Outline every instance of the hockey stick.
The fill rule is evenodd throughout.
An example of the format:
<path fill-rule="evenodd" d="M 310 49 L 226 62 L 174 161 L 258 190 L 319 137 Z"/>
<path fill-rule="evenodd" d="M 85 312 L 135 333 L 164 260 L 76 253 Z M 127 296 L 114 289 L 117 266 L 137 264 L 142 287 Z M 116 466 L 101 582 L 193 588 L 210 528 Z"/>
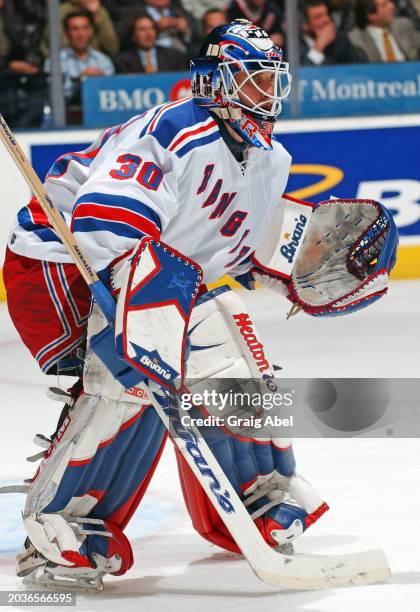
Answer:
<path fill-rule="evenodd" d="M 167 395 L 156 384 L 156 392 L 144 383 L 143 388 L 149 395 L 153 405 L 168 430 L 175 431 L 173 440 L 195 475 L 224 523 L 256 575 L 266 583 L 294 589 L 310 589 L 370 583 L 385 579 L 391 573 L 383 550 L 374 550 L 346 555 L 330 556 L 314 556 L 296 555 L 292 557 L 283 555 L 275 551 L 265 542 L 245 507 L 198 430 L 195 426 L 184 426 L 178 411 L 171 409 Z M 108 321 L 114 321 L 115 302 L 90 266 L 88 261 L 61 215 L 54 207 L 45 189 L 4 120 L 0 114 L 0 137 L 41 206 L 52 226 L 66 247 Z"/>

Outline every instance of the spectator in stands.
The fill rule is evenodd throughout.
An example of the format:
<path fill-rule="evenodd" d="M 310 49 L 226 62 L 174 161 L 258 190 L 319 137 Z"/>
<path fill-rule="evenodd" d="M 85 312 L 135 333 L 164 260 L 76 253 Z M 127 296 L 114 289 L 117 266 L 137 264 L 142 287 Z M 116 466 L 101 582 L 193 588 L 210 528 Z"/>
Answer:
<path fill-rule="evenodd" d="M 174 0 L 144 0 L 144 7 L 146 12 L 155 22 L 157 26 L 159 34 L 157 42 L 158 46 L 176 49 L 185 53 L 200 42 L 202 37 L 201 30 L 197 21 Z"/>
<path fill-rule="evenodd" d="M 93 33 L 92 40 L 90 44 L 91 47 L 108 55 L 113 55 L 119 51 L 119 40 L 116 31 L 109 13 L 106 8 L 101 5 L 101 0 L 65 0 L 59 7 L 59 12 L 62 24 L 61 37 L 61 47 L 67 47 L 69 42 L 64 27 L 64 20 L 67 15 L 76 11 L 84 11 L 91 14 L 93 21 Z M 42 51 L 46 57 L 49 52 L 48 30 L 46 29 L 44 33 L 42 45 Z"/>
<path fill-rule="evenodd" d="M 228 4 L 228 0 L 200 0 L 198 3 L 197 0 L 182 0 L 182 6 L 191 14 L 197 19 L 202 20 L 203 16 L 207 11 L 216 9 L 225 12 Z M 284 0 L 278 0 L 281 4 Z"/>
<path fill-rule="evenodd" d="M 3 6 L 2 10 L 3 18 L 4 35 L 8 42 L 8 51 L 7 66 L 8 70 L 16 74 L 29 75 L 39 74 L 42 62 L 42 58 L 39 48 L 41 37 L 45 22 L 45 11 L 44 0 L 3 0 Z"/>
<path fill-rule="evenodd" d="M 106 8 L 110 15 L 121 43 L 124 43 L 124 38 L 126 34 L 128 25 L 133 18 L 135 17 L 139 10 L 143 8 L 144 4 L 142 0 L 102 0 L 102 5 Z M 125 45 L 121 44 L 121 48 Z"/>
<path fill-rule="evenodd" d="M 399 17 L 405 17 L 409 18 L 412 22 L 416 29 L 420 29 L 420 0 L 394 0 L 395 10 L 395 15 Z"/>
<path fill-rule="evenodd" d="M 356 50 L 352 45 L 346 33 L 337 30 L 336 26 L 330 15 L 329 8 L 326 0 L 307 0 L 302 8 L 302 32 L 300 44 L 301 52 L 301 64 L 320 66 L 318 65 L 336 64 L 357 63 L 365 60 L 364 55 Z"/>
<path fill-rule="evenodd" d="M 46 76 L 42 71 L 42 59 L 39 49 L 40 40 L 45 22 L 45 0 L 0 0 L 0 110 L 10 124 L 14 127 L 23 128 L 39 126 L 42 120 L 44 106 L 48 95 Z"/>
<path fill-rule="evenodd" d="M 353 45 L 362 51 L 369 62 L 388 62 L 412 60 L 417 60 L 420 56 L 420 32 L 416 30 L 412 22 L 407 17 L 394 17 L 394 3 L 390 0 L 356 0 L 355 7 L 355 15 L 356 27 L 352 29 L 349 35 Z"/>
<path fill-rule="evenodd" d="M 70 45 L 61 50 L 60 55 L 61 66 L 64 83 L 64 93 L 69 104 L 77 104 L 80 100 L 80 81 L 83 77 L 111 75 L 116 71 L 110 58 L 90 46 L 94 33 L 94 24 L 92 14 L 81 11 L 76 11 L 67 15 L 64 20 L 64 29 Z M 45 71 L 50 72 L 51 68 L 49 58 L 45 63 Z"/>
<path fill-rule="evenodd" d="M 170 49 L 156 46 L 156 42 L 158 34 L 157 26 L 153 19 L 146 13 L 141 13 L 131 21 L 129 28 L 128 37 L 131 42 L 131 48 L 126 51 L 122 52 L 113 58 L 117 73 L 148 73 L 178 71 L 182 71 L 187 69 L 187 60 L 185 54 L 175 49 Z"/>
<path fill-rule="evenodd" d="M 229 19 L 227 14 L 225 11 L 215 8 L 206 11 L 202 17 L 203 35 L 206 36 L 216 27 L 228 23 Z"/>
<path fill-rule="evenodd" d="M 6 30 L 6 25 L 7 17 L 6 13 L 4 9 L 5 0 L 0 0 L 0 68 L 1 72 L 7 64 L 7 59 L 11 50 L 11 42 Z"/>
<path fill-rule="evenodd" d="M 278 3 L 273 0 L 233 0 L 228 8 L 228 13 L 229 21 L 238 18 L 246 19 L 266 30 L 272 40 L 280 46 L 283 46 L 285 41 L 282 25 L 283 19 L 283 15 Z"/>
<path fill-rule="evenodd" d="M 349 31 L 354 25 L 354 0 L 330 0 L 329 3 L 330 13 L 336 25 L 339 30 Z"/>

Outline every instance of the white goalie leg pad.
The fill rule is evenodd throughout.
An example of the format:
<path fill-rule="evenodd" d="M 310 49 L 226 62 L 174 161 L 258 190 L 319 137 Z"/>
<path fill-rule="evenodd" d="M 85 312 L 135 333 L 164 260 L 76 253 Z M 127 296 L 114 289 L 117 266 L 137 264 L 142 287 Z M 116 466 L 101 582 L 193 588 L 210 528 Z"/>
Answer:
<path fill-rule="evenodd" d="M 233 378 L 237 377 L 250 378 L 274 378 L 274 370 L 268 359 L 258 331 L 249 314 L 244 302 L 237 293 L 225 286 L 198 299 L 191 315 L 188 335 L 190 339 L 192 351 L 188 361 L 187 374 L 189 378 L 209 378 L 214 377 Z"/>
<path fill-rule="evenodd" d="M 117 434 L 142 411 L 144 407 L 128 402 L 119 402 L 82 394 L 70 409 L 68 414 L 41 463 L 28 492 L 24 513 L 24 524 L 29 538 L 33 546 L 44 558 L 53 563 L 70 567 L 74 566 L 74 562 L 66 559 L 69 552 L 78 556 L 80 547 L 87 535 L 92 534 L 108 537 L 113 535 L 103 528 L 104 520 L 87 518 L 99 501 L 89 487 L 76 493 L 80 483 L 69 478 L 69 471 L 76 466 L 90 465 L 90 461 L 94 458 L 99 447 L 114 439 Z M 89 531 L 89 524 L 93 524 L 93 531 Z M 65 475 L 68 479 L 63 486 Z"/>
<path fill-rule="evenodd" d="M 128 402 L 123 402 L 82 394 L 75 403 L 69 412 L 40 465 L 29 490 L 24 513 L 25 517 L 32 514 L 36 515 L 44 511 L 54 499 L 65 471 L 70 462 L 75 463 L 88 462 L 95 454 L 99 446 L 112 439 L 123 426 L 142 410 L 141 406 Z M 65 507 L 60 508 L 60 512 L 75 516 L 87 516 L 98 500 L 94 497 L 85 495 L 80 498 L 71 499 Z"/>
<path fill-rule="evenodd" d="M 259 333 L 241 297 L 228 287 L 224 286 L 200 297 L 192 312 L 188 334 L 191 346 L 191 351 L 187 364 L 187 376 L 189 388 L 194 391 L 194 378 L 201 381 L 212 378 L 240 379 L 260 381 L 268 393 L 276 389 L 274 368 L 268 358 Z M 278 437 L 272 441 L 280 448 L 285 448 L 291 445 L 290 437 Z"/>
<path fill-rule="evenodd" d="M 270 429 L 268 437 L 264 437 L 252 426 L 245 432 L 239 427 L 232 426 L 230 415 L 240 416 L 252 413 L 252 404 L 242 412 L 242 408 L 228 403 L 218 415 L 225 417 L 218 436 L 204 427 L 201 431 L 230 481 L 241 493 L 243 503 L 266 539 L 271 545 L 288 543 L 300 535 L 329 508 L 314 488 L 296 473 L 291 439 L 278 430 Z M 202 296 L 193 311 L 189 333 L 191 348 L 187 371 L 187 382 L 192 394 L 201 393 L 203 385 L 212 385 L 208 378 L 231 379 L 234 386 L 239 379 L 253 379 L 266 382 L 266 392 L 277 389 L 273 369 L 269 361 L 257 330 L 240 296 L 229 289 L 221 288 Z M 226 547 L 226 541 L 215 523 L 212 529 L 199 519 L 199 512 L 193 503 L 205 506 L 205 500 L 197 501 L 199 492 L 192 493 L 195 484 L 179 462 L 184 489 L 189 491 L 186 502 L 196 529 L 211 541 Z M 213 416 L 218 413 L 206 404 L 205 408 Z M 201 405 L 196 415 L 200 417 L 204 411 Z M 194 400 L 192 395 L 190 405 L 194 412 Z M 183 408 L 188 408 L 187 397 Z M 224 388 L 218 381 L 217 388 Z"/>
<path fill-rule="evenodd" d="M 97 408 L 101 401 L 100 398 L 83 394 L 78 399 L 67 415 L 50 446 L 47 450 L 29 489 L 24 513 L 24 517 L 34 514 L 39 514 L 53 500 L 65 469 L 69 461 L 74 455 L 79 444 L 86 432 L 90 432 L 89 426 Z"/>
<path fill-rule="evenodd" d="M 93 337 L 98 334 L 107 327 L 108 323 L 99 306 L 95 302 L 88 320 L 87 339 L 87 347 L 85 358 L 83 377 L 83 382 L 84 390 L 89 394 L 95 396 L 100 396 L 107 399 L 126 401 L 135 403 L 150 404 L 151 403 L 145 392 L 138 389 L 138 394 L 131 393 L 131 389 L 125 390 L 123 386 L 117 381 L 90 347 L 90 342 Z M 133 251 L 129 251 L 114 262 L 110 270 L 110 277 L 109 281 L 110 287 L 114 296 L 118 296 L 123 284 L 127 282 L 128 275 L 131 267 L 130 259 Z"/>
<path fill-rule="evenodd" d="M 151 404 L 150 398 L 145 390 L 139 387 L 133 387 L 126 389 L 117 381 L 89 346 L 90 339 L 104 329 L 108 324 L 99 307 L 95 303 L 88 322 L 87 343 L 83 379 L 85 392 L 94 396 L 100 396 L 106 399 L 133 403 L 145 406 Z"/>

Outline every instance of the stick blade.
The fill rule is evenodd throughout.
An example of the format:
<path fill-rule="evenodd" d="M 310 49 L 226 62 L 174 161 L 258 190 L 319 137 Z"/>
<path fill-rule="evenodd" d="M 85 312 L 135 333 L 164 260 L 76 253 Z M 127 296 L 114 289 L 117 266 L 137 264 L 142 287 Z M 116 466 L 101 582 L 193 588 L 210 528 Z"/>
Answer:
<path fill-rule="evenodd" d="M 264 568 L 254 570 L 256 574 L 263 582 L 294 589 L 304 590 L 330 588 L 338 586 L 347 586 L 369 584 L 382 581 L 391 575 L 387 559 L 384 552 L 380 549 L 362 552 L 344 555 L 330 556 L 320 556 L 298 555 L 288 557 L 275 553 L 278 558 Z"/>

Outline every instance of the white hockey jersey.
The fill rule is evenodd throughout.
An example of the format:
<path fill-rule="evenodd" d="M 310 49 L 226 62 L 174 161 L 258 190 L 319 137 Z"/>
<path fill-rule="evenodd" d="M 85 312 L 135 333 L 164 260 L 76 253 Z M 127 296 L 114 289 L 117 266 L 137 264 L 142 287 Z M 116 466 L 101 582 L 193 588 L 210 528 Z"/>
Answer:
<path fill-rule="evenodd" d="M 204 282 L 212 282 L 227 273 L 234 274 L 246 270 L 240 266 L 261 242 L 285 188 L 291 163 L 290 156 L 280 143 L 273 141 L 272 152 L 250 147 L 245 172 L 224 142 L 215 119 L 207 110 L 199 107 L 189 98 L 156 107 L 122 125 L 107 130 L 85 151 L 65 154 L 54 163 L 46 178 L 45 185 L 54 204 L 63 214 L 94 268 L 99 272 L 105 270 L 113 260 L 132 248 L 144 234 L 154 235 L 200 264 L 204 272 Z M 9 247 L 16 253 L 38 259 L 59 262 L 71 262 L 70 258 L 35 201 L 18 213 L 18 220 L 9 238 Z"/>

